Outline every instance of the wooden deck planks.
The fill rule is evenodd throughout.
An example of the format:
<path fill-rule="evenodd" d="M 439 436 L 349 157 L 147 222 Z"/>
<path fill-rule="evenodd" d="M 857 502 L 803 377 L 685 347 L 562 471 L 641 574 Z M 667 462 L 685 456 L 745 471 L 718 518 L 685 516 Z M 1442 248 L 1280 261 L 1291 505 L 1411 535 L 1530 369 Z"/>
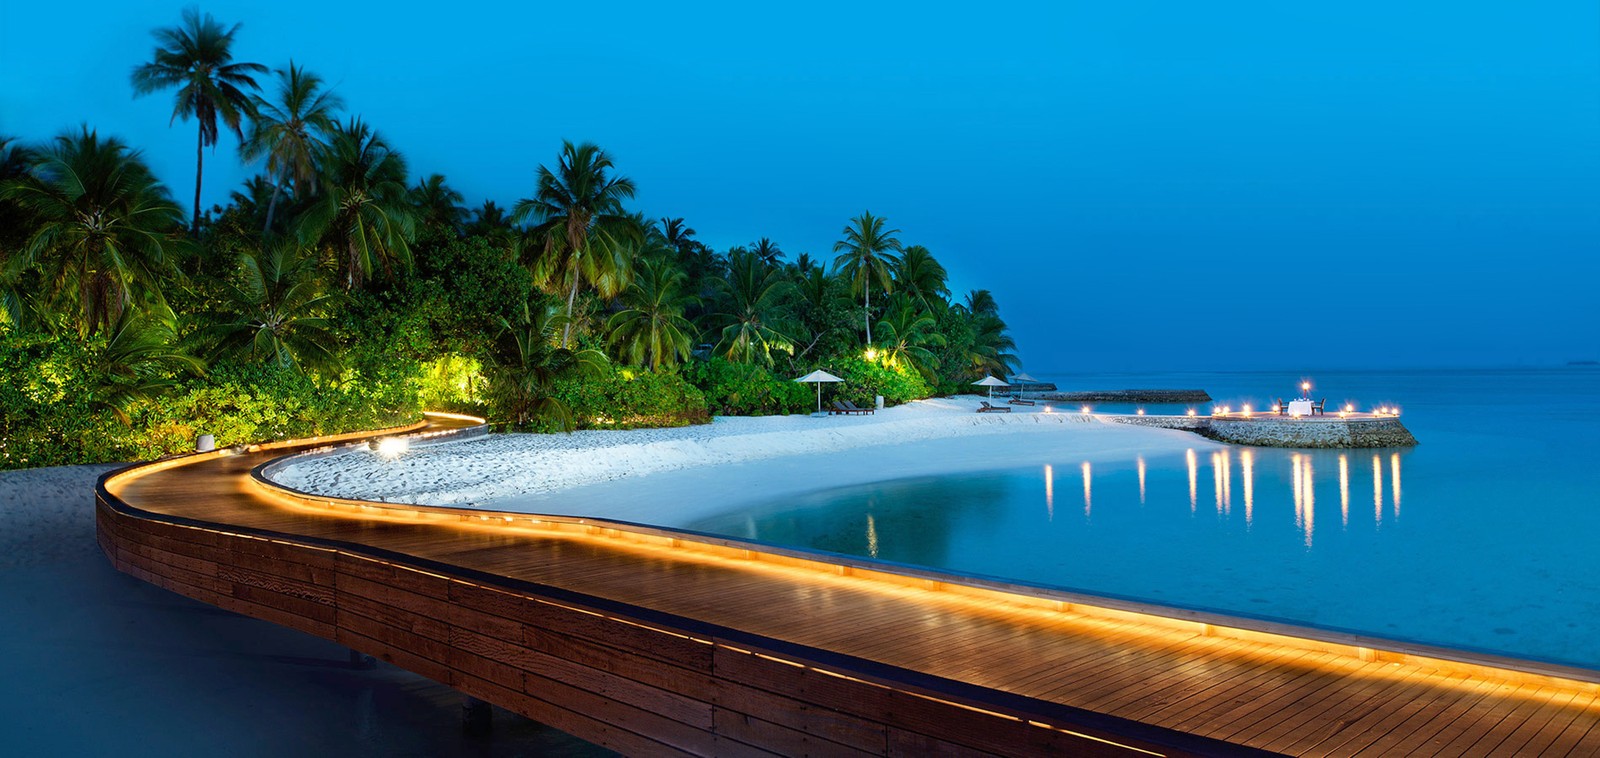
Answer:
<path fill-rule="evenodd" d="M 622 750 L 700 753 L 889 753 L 936 748 L 953 752 L 1043 750 L 1065 738 L 1078 749 L 1124 751 L 1003 717 L 960 712 L 912 693 L 815 673 L 729 651 L 715 643 L 436 573 L 426 562 L 610 601 L 922 674 L 1180 731 L 1277 751 L 1304 754 L 1486 754 L 1499 750 L 1579 754 L 1598 746 L 1600 711 L 1592 694 L 1555 686 L 1470 681 L 1413 666 L 1359 661 L 1313 650 L 1179 632 L 1137 620 L 1019 609 L 996 598 L 956 595 L 915 585 L 888 587 L 841 576 L 742 559 L 721 559 L 559 533 L 494 531 L 455 521 L 376 521 L 353 514 L 287 509 L 237 481 L 270 454 L 222 458 L 136 479 L 113 494 L 136 507 L 170 516 L 311 540 L 297 544 L 100 512 L 101 542 L 122 570 L 201 600 L 326 636 L 497 702 Z M 356 545 L 420 559 L 414 569 L 315 545 L 318 540 Z M 828 707 L 847 697 L 854 715 Z M 786 682 L 780 693 L 763 676 Z"/>

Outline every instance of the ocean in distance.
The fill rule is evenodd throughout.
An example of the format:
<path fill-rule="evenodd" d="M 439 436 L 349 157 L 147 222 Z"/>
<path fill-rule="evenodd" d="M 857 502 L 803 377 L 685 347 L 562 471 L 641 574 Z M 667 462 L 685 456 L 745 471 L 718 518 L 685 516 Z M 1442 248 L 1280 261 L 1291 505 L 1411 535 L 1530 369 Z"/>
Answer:
<path fill-rule="evenodd" d="M 1600 669 L 1600 642 L 1591 632 L 1600 614 L 1600 368 L 1567 367 L 1542 369 L 1039 374 L 1065 391 L 1142 388 L 1207 390 L 1218 404 L 1264 408 L 1308 379 L 1330 407 L 1395 405 L 1421 444 L 1406 449 L 1301 451 L 1236 446 L 1094 464 L 1068 458 L 1043 466 L 888 481 L 825 491 L 707 519 L 688 528 L 774 543 L 1119 597 Z M 1147 413 L 1183 413 L 1189 406 L 1147 406 Z M 1134 406 L 1099 405 L 1097 412 L 1134 412 Z"/>

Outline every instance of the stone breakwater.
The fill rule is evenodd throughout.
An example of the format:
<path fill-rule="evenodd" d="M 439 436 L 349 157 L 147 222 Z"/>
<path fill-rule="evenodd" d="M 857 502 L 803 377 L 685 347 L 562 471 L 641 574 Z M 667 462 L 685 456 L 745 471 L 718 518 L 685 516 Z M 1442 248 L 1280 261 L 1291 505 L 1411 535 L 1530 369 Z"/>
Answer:
<path fill-rule="evenodd" d="M 1217 441 L 1235 444 L 1269 447 L 1304 448 L 1370 448 L 1415 446 L 1418 442 L 1398 418 L 1343 418 L 1323 416 L 1299 419 L 1274 417 L 1232 418 L 1165 416 L 1102 416 L 1107 421 L 1131 425 L 1186 430 Z"/>
<path fill-rule="evenodd" d="M 1203 403 L 1212 401 L 1211 395 L 1202 390 L 1130 389 L 1132 390 L 1061 392 L 1051 392 L 1040 395 L 1040 399 L 1070 402 L 1107 402 L 1130 403 Z"/>

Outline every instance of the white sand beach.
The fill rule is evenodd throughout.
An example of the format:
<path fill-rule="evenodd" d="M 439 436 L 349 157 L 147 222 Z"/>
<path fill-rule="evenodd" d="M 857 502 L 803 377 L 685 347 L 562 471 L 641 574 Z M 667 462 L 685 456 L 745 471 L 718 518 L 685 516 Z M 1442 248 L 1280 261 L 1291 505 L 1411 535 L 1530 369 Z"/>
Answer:
<path fill-rule="evenodd" d="M 672 429 L 579 432 L 568 435 L 505 434 L 483 439 L 418 448 L 391 459 L 364 450 L 300 461 L 275 472 L 274 481 L 300 490 L 335 496 L 400 502 L 606 518 L 674 527 L 782 496 L 880 480 L 1078 460 L 1100 461 L 1210 447 L 1215 444 L 1188 433 L 1104 423 L 1079 413 L 1046 412 L 1047 406 L 1015 406 L 1011 413 L 976 413 L 980 396 L 915 401 L 868 416 L 717 418 L 712 424 Z"/>

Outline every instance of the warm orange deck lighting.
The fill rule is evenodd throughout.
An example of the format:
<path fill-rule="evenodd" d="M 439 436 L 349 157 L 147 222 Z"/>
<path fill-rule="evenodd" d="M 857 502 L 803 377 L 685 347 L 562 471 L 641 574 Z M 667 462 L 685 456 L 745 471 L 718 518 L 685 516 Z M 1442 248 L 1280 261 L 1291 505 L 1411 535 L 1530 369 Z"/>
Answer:
<path fill-rule="evenodd" d="M 1390 651 L 1373 644 L 1382 641 L 1305 630 L 1304 636 L 1253 627 L 1248 619 L 1174 617 L 1158 606 L 1101 606 L 1091 598 L 1052 592 L 1031 593 L 980 585 L 930 572 L 906 572 L 836 562 L 832 557 L 769 553 L 754 544 L 700 542 L 692 535 L 599 521 L 488 511 L 466 515 L 457 509 L 315 499 L 273 489 L 271 485 L 251 480 L 275 502 L 299 509 L 360 509 L 354 516 L 364 519 L 438 522 L 440 527 L 487 531 L 494 534 L 522 532 L 557 533 L 563 539 L 598 544 L 656 561 L 665 559 L 725 567 L 754 574 L 803 580 L 812 585 L 881 593 L 887 598 L 920 600 L 932 591 L 941 605 L 996 618 L 1070 626 L 1074 633 L 1090 635 L 1136 623 L 1151 645 L 1182 645 L 1206 655 L 1221 649 L 1202 637 L 1246 640 L 1269 665 L 1292 665 L 1341 676 L 1368 676 L 1392 682 L 1427 683 L 1483 696 L 1482 679 L 1535 683 L 1548 689 L 1537 693 L 1544 703 L 1564 708 L 1575 686 L 1585 693 L 1595 692 L 1593 682 L 1575 682 L 1539 672 L 1531 673 L 1486 665 L 1469 658 L 1434 658 L 1403 648 Z M 1315 517 L 1314 471 L 1308 455 L 1295 470 L 1302 476 L 1305 541 L 1310 549 Z M 163 469 L 148 467 L 113 478 L 106 487 L 114 492 L 131 480 Z M 763 658 L 842 678 L 850 675 L 745 650 Z M 1250 497 L 1250 451 L 1243 451 L 1240 458 L 1245 468 L 1247 519 Z M 877 554 L 875 522 L 869 514 L 866 529 L 870 552 Z M 1399 454 L 1391 454 L 1397 510 L 1399 503 Z M 1086 513 L 1090 506 L 1090 463 L 1083 462 Z M 1374 455 L 1375 484 L 1381 486 L 1381 459 Z M 1190 449 L 1191 502 L 1194 495 L 1194 450 Z M 390 564 L 408 572 L 427 573 L 403 564 Z M 585 609 L 572 608 L 604 619 L 614 617 Z M 220 456 L 181 459 L 179 465 Z M 1226 473 L 1227 453 L 1220 454 Z"/>

